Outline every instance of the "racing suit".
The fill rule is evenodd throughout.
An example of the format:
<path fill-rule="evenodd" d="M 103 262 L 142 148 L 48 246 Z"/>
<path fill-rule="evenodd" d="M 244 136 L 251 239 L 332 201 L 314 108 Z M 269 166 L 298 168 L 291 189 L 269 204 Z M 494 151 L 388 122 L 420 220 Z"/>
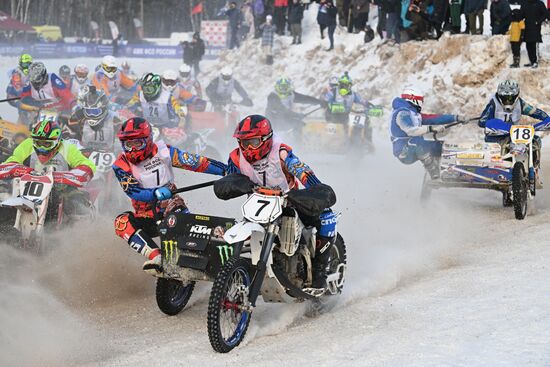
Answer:
<path fill-rule="evenodd" d="M 103 119 L 93 126 L 91 126 L 84 115 L 82 108 L 77 107 L 70 118 L 68 126 L 71 131 L 71 135 L 80 141 L 80 142 L 85 149 L 96 150 L 107 152 L 114 152 L 115 148 L 114 144 L 115 140 L 115 130 L 118 126 L 115 122 L 116 118 L 114 112 L 110 111 L 107 114 Z"/>
<path fill-rule="evenodd" d="M 190 78 L 181 81 L 177 84 L 178 89 L 187 91 L 196 96 L 199 98 L 203 98 L 202 90 L 201 85 L 195 78 L 190 77 Z"/>
<path fill-rule="evenodd" d="M 273 146 L 269 154 L 264 158 L 251 164 L 241 155 L 240 148 L 237 148 L 230 153 L 227 170 L 228 174 L 239 173 L 246 175 L 254 184 L 274 188 L 278 187 L 284 191 L 298 189 L 299 182 L 307 188 L 321 183 L 311 168 L 302 162 L 293 152 L 291 147 L 281 142 L 278 138 L 274 137 Z M 326 264 L 330 251 L 326 251 L 334 242 L 336 235 L 336 215 L 328 208 L 318 217 L 309 217 L 299 213 L 299 217 L 306 226 L 315 226 L 318 231 L 316 250 L 313 266 L 314 278 L 324 278 L 318 286 L 314 285 L 313 288 L 323 288 L 322 282 L 326 282 Z"/>
<path fill-rule="evenodd" d="M 0 167 L 0 172 L 5 171 L 16 172 L 9 176 L 0 174 L 0 179 L 5 179 L 17 177 L 21 175 L 14 168 L 18 166 L 24 166 L 29 167 L 39 172 L 44 171 L 49 167 L 53 167 L 56 172 L 70 171 L 82 185 L 87 184 L 92 178 L 96 169 L 94 163 L 84 156 L 75 145 L 62 140 L 57 150 L 56 154 L 45 163 L 40 162 L 38 156 L 34 150 L 32 138 L 27 138 L 15 149 L 13 153 Z M 57 203 L 63 198 L 63 210 L 67 215 L 86 214 L 90 205 L 88 193 L 71 186 L 65 185 L 55 185 L 53 195 L 53 202 Z M 56 205 L 50 205 L 53 209 Z"/>
<path fill-rule="evenodd" d="M 451 123 L 457 121 L 457 115 L 435 115 L 421 114 L 413 104 L 404 99 L 398 97 L 393 100 L 392 107 L 393 108 L 390 127 L 390 135 L 393 148 L 393 153 L 403 164 L 411 164 L 420 160 L 433 178 L 437 178 L 439 174 L 438 159 L 441 155 L 442 142 L 436 141 L 427 141 L 421 136 L 431 131 L 429 125 L 442 125 Z"/>
<path fill-rule="evenodd" d="M 499 119 L 506 123 L 512 125 L 521 123 L 521 116 L 529 116 L 535 119 L 542 121 L 548 118 L 549 116 L 546 112 L 527 103 L 522 98 L 518 98 L 511 112 L 506 112 L 496 96 L 495 94 L 486 106 L 478 123 L 480 127 L 484 128 L 487 121 L 491 119 Z M 535 167 L 538 167 L 540 162 L 540 152 L 542 144 L 540 136 L 535 135 L 533 140 L 534 156 L 534 163 Z M 508 137 L 496 137 L 486 136 L 484 141 L 491 142 L 497 142 L 502 145 L 508 142 Z"/>
<path fill-rule="evenodd" d="M 253 105 L 252 101 L 245 90 L 238 81 L 233 78 L 227 81 L 220 76 L 210 82 L 205 91 L 213 106 L 216 111 L 222 111 L 225 105 L 232 103 L 232 97 L 234 90 L 241 96 L 242 100 L 241 104 L 249 106 Z"/>
<path fill-rule="evenodd" d="M 299 93 L 293 91 L 289 96 L 281 97 L 275 92 L 271 92 L 267 98 L 266 115 L 274 125 L 280 129 L 300 127 L 303 123 L 303 119 L 304 115 L 293 111 L 294 104 L 319 105 L 324 105 L 325 102 L 316 98 Z"/>
<path fill-rule="evenodd" d="M 153 214 L 155 198 L 155 189 L 162 187 L 175 189 L 173 167 L 179 168 L 191 171 L 206 173 L 223 176 L 226 170 L 226 165 L 212 159 L 183 151 L 167 145 L 161 140 L 156 143 L 153 156 L 138 164 L 133 164 L 126 159 L 124 153 L 120 154 L 118 158 L 113 165 L 113 169 L 122 189 L 131 200 L 134 210 L 122 213 L 115 219 L 115 234 L 127 241 L 131 248 L 151 260 L 160 253 L 160 249 L 153 239 L 159 235 Z M 187 211 L 186 205 L 181 197 L 177 195 L 160 203 L 160 212 L 165 213 L 177 211 Z"/>
<path fill-rule="evenodd" d="M 95 86 L 98 91 L 101 90 L 108 96 L 110 100 L 115 102 L 118 95 L 123 93 L 128 92 L 132 94 L 137 90 L 137 83 L 132 78 L 128 76 L 120 70 L 117 70 L 113 78 L 110 78 L 106 76 L 101 68 L 97 70 L 92 79 L 91 84 Z"/>

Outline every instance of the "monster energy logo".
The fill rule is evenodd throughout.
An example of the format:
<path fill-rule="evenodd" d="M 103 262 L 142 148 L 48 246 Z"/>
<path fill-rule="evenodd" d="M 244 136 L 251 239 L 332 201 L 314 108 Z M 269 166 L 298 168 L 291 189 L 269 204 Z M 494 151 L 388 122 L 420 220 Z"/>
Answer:
<path fill-rule="evenodd" d="M 223 266 L 227 260 L 228 261 L 233 255 L 233 247 L 232 247 L 228 245 L 222 245 L 217 247 L 219 251 L 219 252 L 221 264 Z"/>
<path fill-rule="evenodd" d="M 164 256 L 167 261 L 172 263 L 173 262 L 177 262 L 177 261 L 179 257 L 179 250 L 177 246 L 178 242 L 173 240 L 166 240 L 164 241 L 163 242 Z"/>

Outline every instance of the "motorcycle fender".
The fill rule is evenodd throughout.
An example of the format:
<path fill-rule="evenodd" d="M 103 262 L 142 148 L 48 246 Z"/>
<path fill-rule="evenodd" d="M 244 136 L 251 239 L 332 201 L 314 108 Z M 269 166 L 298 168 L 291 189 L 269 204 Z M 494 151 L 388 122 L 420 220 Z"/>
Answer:
<path fill-rule="evenodd" d="M 260 224 L 248 222 L 239 222 L 228 230 L 223 237 L 225 241 L 229 244 L 233 244 L 244 241 L 250 238 L 253 232 L 260 232 L 263 237 L 265 230 Z"/>
<path fill-rule="evenodd" d="M 0 203 L 0 206 L 5 207 L 12 207 L 18 209 L 35 211 L 35 203 L 29 200 L 25 199 L 21 197 L 18 197 L 14 198 L 10 198 Z"/>

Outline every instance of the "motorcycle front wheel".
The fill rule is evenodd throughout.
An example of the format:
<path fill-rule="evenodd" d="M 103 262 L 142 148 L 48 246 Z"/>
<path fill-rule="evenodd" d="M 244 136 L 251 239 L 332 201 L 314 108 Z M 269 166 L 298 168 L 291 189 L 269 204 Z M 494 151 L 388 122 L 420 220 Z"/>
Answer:
<path fill-rule="evenodd" d="M 513 168 L 512 173 L 512 181 L 513 203 L 514 208 L 515 218 L 519 220 L 523 220 L 527 214 L 528 198 L 528 179 L 525 172 L 524 167 L 522 162 L 516 162 Z"/>
<path fill-rule="evenodd" d="M 220 353 L 227 353 L 240 344 L 245 335 L 251 319 L 251 311 L 247 308 L 248 298 L 248 292 L 251 282 L 251 277 L 249 273 L 249 261 L 236 257 L 229 260 L 222 268 L 216 277 L 211 292 L 209 301 L 207 322 L 208 332 L 210 343 L 214 350 Z"/>

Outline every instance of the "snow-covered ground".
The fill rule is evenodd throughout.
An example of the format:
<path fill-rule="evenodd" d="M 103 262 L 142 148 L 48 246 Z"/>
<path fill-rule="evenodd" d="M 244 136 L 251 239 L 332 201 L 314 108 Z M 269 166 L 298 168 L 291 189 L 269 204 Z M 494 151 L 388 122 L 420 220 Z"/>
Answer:
<path fill-rule="evenodd" d="M 338 194 L 336 209 L 343 213 L 339 228 L 348 246 L 349 273 L 344 293 L 334 311 L 314 318 L 305 317 L 305 305 L 274 305 L 258 303 L 245 342 L 229 355 L 218 355 L 211 350 L 205 328 L 209 284 L 201 284 L 185 311 L 174 317 L 165 316 L 155 307 L 154 280 L 139 271 L 144 260 L 113 234 L 111 213 L 91 225 L 69 230 L 52 239 L 53 252 L 44 258 L 33 258 L 0 244 L 0 366 L 200 366 L 247 365 L 466 366 L 550 366 L 550 240 L 550 196 L 543 190 L 538 192 L 535 211 L 522 221 L 515 220 L 511 208 L 502 208 L 499 194 L 485 191 L 459 190 L 435 192 L 428 204 L 418 202 L 423 169 L 418 165 L 403 166 L 393 158 L 386 130 L 388 115 L 377 121 L 376 154 L 357 161 L 348 157 L 306 152 L 295 146 L 296 153 L 312 166 L 321 180 L 333 186 Z M 204 82 L 211 79 L 223 63 L 233 65 L 237 77 L 253 96 L 257 111 L 263 112 L 266 96 L 278 76 L 285 74 L 294 80 L 297 90 L 317 95 L 330 76 L 349 70 L 357 90 L 389 107 L 389 103 L 405 84 L 420 83 L 426 94 L 426 111 L 478 114 L 501 78 L 511 75 L 522 83 L 522 96 L 533 103 L 550 110 L 547 61 L 538 69 L 508 70 L 509 52 L 505 37 L 457 36 L 435 41 L 389 46 L 378 41 L 362 46 L 362 35 L 337 34 L 336 53 L 325 52 L 315 29 L 305 36 L 303 47 L 288 46 L 290 39 L 278 41 L 275 66 L 263 66 L 256 41 L 249 41 L 240 51 L 224 54 L 219 63 L 205 64 Z M 208 189 L 187 194 L 188 205 L 196 212 L 235 217 L 241 200 L 221 204 Z M 179 62 L 162 60 L 162 66 L 147 60 L 131 60 L 139 72 L 178 66 Z M 198 182 L 209 177 L 184 173 L 178 176 L 178 184 Z M 0 58 L 0 77 L 4 76 L 14 59 Z M 47 67 L 57 68 L 63 60 L 46 60 Z M 93 64 L 99 60 L 68 60 L 70 65 L 83 61 Z M 2 105 L 0 114 L 7 115 L 9 109 Z M 307 18 L 309 28 L 314 26 L 311 14 Z M 465 129 L 475 133 L 477 128 L 471 125 Z M 544 159 L 543 166 L 550 167 L 550 160 Z"/>

